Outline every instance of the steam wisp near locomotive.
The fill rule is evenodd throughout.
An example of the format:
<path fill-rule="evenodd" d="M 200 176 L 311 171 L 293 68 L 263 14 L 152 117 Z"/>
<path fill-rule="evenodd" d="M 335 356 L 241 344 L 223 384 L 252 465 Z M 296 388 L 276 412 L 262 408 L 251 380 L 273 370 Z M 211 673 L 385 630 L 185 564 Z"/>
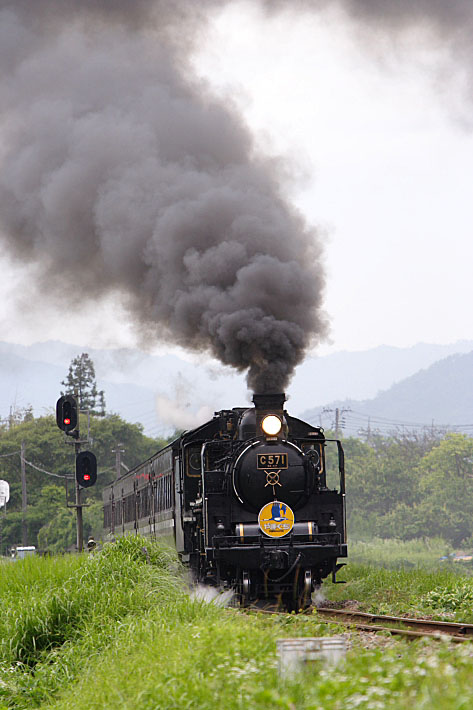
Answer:
<path fill-rule="evenodd" d="M 323 430 L 289 415 L 284 409 L 285 394 L 266 394 L 253 396 L 254 407 L 223 410 L 203 425 L 185 433 L 146 461 L 124 475 L 104 490 L 104 515 L 105 539 L 132 532 L 168 538 L 176 547 L 182 561 L 189 566 L 197 581 L 235 589 L 243 604 L 262 599 L 278 600 L 286 609 L 300 609 L 310 604 L 312 591 L 331 573 L 334 580 L 341 565 L 337 560 L 347 556 L 345 521 L 345 485 L 343 449 L 339 441 L 326 439 Z M 327 464 L 329 459 L 337 462 L 337 485 L 331 489 L 328 480 Z M 333 455 L 328 455 L 328 445 L 333 445 Z"/>

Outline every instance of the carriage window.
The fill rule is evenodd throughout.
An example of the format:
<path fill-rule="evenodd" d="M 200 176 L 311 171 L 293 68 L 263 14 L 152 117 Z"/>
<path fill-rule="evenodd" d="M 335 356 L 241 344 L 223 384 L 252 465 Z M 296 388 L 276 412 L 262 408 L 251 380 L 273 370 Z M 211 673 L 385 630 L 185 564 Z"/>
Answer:
<path fill-rule="evenodd" d="M 156 509 L 158 512 L 162 509 L 161 504 L 161 498 L 162 478 L 158 478 L 156 482 Z"/>
<path fill-rule="evenodd" d="M 135 520 L 135 494 L 133 493 L 124 498 L 123 502 L 124 510 L 124 522 L 127 523 Z"/>
<path fill-rule="evenodd" d="M 112 510 L 112 506 L 110 502 L 109 504 L 105 505 L 104 508 L 104 528 L 110 528 L 111 526 L 112 514 L 111 516 Z"/>
<path fill-rule="evenodd" d="M 114 525 L 119 527 L 122 523 L 122 508 L 123 508 L 121 499 L 117 501 L 115 501 L 114 512 Z"/>

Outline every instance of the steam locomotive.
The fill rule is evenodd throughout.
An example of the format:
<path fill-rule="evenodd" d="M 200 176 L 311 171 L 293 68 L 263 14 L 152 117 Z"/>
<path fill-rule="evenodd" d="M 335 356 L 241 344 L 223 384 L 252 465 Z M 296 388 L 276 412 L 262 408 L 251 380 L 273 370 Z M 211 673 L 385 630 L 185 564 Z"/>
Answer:
<path fill-rule="evenodd" d="M 337 559 L 347 557 L 345 521 L 345 482 L 343 450 L 340 441 L 326 439 L 323 430 L 287 414 L 284 408 L 285 394 L 266 394 L 253 396 L 254 407 L 218 411 L 206 424 L 185 433 L 143 463 L 128 472 L 106 488 L 103 494 L 105 539 L 128 533 L 133 533 L 168 538 L 176 547 L 182 561 L 189 566 L 197 581 L 235 589 L 243 605 L 262 599 L 276 600 L 288 610 L 303 608 L 309 604 L 313 591 L 330 572 L 334 581 L 341 566 Z M 337 470 L 336 488 L 328 486 L 327 462 L 335 462 Z M 334 444 L 333 454 L 328 451 L 328 444 Z"/>

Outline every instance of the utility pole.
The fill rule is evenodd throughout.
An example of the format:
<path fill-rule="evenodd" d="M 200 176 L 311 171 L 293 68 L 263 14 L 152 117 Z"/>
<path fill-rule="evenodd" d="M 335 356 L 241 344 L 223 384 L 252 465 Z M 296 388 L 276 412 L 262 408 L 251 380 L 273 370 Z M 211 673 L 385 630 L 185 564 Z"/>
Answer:
<path fill-rule="evenodd" d="M 26 519 L 27 509 L 27 499 L 26 476 L 25 451 L 25 442 L 22 440 L 21 445 L 20 459 L 21 465 L 21 474 L 22 496 L 22 545 L 27 547 L 27 523 Z"/>
<path fill-rule="evenodd" d="M 328 408 L 323 408 L 322 414 L 326 413 L 330 413 L 335 412 L 335 438 L 339 440 L 340 434 L 340 429 L 344 426 L 343 415 L 351 411 L 351 408 L 342 408 L 336 407 L 335 410 Z"/>
<path fill-rule="evenodd" d="M 117 443 L 114 449 L 112 449 L 112 453 L 115 453 L 116 457 L 116 463 L 115 461 L 116 469 L 116 479 L 117 481 L 121 474 L 121 469 L 122 465 L 121 460 L 121 453 L 125 453 L 125 449 L 120 447 L 124 447 L 122 443 Z"/>
<path fill-rule="evenodd" d="M 335 410 L 335 438 L 338 439 L 339 437 L 340 417 L 340 409 L 337 407 Z"/>
<path fill-rule="evenodd" d="M 83 550 L 83 520 L 81 498 L 81 490 L 76 476 L 75 479 L 75 485 L 76 501 L 75 505 L 76 509 L 76 541 L 77 549 L 80 554 Z M 74 446 L 76 459 L 81 450 L 80 429 L 80 394 L 76 391 L 74 396 L 78 402 L 77 415 L 77 426 L 74 435 L 75 439 Z"/>
<path fill-rule="evenodd" d="M 335 411 L 335 435 L 337 440 L 340 436 L 341 430 L 345 425 L 345 421 L 343 419 L 343 415 L 351 411 L 351 408 L 343 408 L 341 409 L 337 407 Z"/>

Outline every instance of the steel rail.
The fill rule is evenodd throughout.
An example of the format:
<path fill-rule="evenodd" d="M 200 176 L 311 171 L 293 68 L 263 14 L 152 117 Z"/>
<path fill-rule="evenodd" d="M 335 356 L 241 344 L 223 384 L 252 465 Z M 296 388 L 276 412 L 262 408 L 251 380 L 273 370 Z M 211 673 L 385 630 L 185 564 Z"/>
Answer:
<path fill-rule="evenodd" d="M 329 623 L 352 627 L 360 631 L 373 633 L 382 632 L 405 637 L 411 640 L 422 638 L 444 639 L 448 638 L 451 642 L 460 643 L 468 641 L 473 638 L 473 625 L 454 622 L 446 622 L 422 619 L 398 617 L 345 610 L 308 607 L 301 614 L 312 614 L 316 611 L 316 617 L 323 617 L 323 623 Z M 289 613 L 279 609 L 273 604 L 259 606 L 253 604 L 241 610 L 247 612 L 255 612 L 259 614 L 275 614 L 280 615 Z M 397 626 L 383 626 L 374 623 L 375 621 L 414 627 L 419 630 L 414 630 Z"/>
<path fill-rule="evenodd" d="M 445 639 L 457 643 L 461 643 L 468 642 L 470 639 L 457 635 L 434 631 L 429 632 L 425 631 L 416 631 L 390 626 L 382 626 L 371 624 L 363 624 L 352 621 L 345 621 L 328 618 L 322 621 L 322 623 L 342 625 L 361 631 L 371 633 L 385 632 L 394 635 L 405 637 L 411 640 L 415 640 L 421 638 L 430 638 L 438 640 Z"/>
<path fill-rule="evenodd" d="M 317 608 L 317 615 L 333 622 L 339 622 L 368 630 L 386 630 L 394 634 L 426 636 L 449 636 L 454 640 L 465 641 L 473 638 L 473 624 L 466 624 L 455 622 L 449 622 L 425 619 L 398 617 L 394 616 L 374 614 L 356 611 L 325 608 Z M 377 625 L 376 622 L 384 624 L 398 624 L 418 631 L 412 631 L 390 626 L 386 627 Z"/>

